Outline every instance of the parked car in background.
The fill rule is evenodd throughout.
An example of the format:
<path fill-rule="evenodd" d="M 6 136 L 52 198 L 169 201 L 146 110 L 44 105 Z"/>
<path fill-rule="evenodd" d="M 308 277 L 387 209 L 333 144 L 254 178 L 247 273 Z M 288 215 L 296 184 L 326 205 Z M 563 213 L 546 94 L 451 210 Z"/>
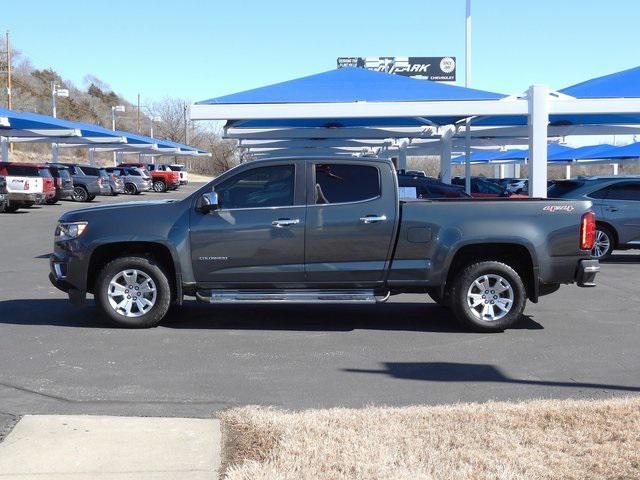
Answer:
<path fill-rule="evenodd" d="M 106 189 L 102 186 L 103 181 L 100 176 L 97 168 L 75 164 L 70 164 L 54 163 L 49 165 L 68 167 L 74 186 L 72 199 L 77 202 L 90 202 L 98 195 L 104 194 L 103 191 L 107 193 L 108 185 Z"/>
<path fill-rule="evenodd" d="M 63 199 L 72 199 L 74 190 L 74 184 L 68 167 L 48 164 L 48 167 L 54 179 L 56 192 L 54 202 Z"/>
<path fill-rule="evenodd" d="M 526 197 L 526 195 L 518 194 L 514 194 L 510 192 L 505 188 L 485 178 L 477 177 L 471 177 L 471 196 L 475 198 L 513 197 L 515 198 Z M 452 184 L 464 187 L 465 185 L 465 177 L 456 177 L 452 179 Z"/>
<path fill-rule="evenodd" d="M 596 237 L 592 254 L 595 258 L 602 259 L 609 257 L 614 250 L 635 249 L 640 248 L 640 177 L 614 176 L 594 176 L 590 177 L 579 177 L 575 179 L 556 181 L 548 190 L 548 198 L 557 198 L 587 200 L 591 200 L 596 217 Z"/>
<path fill-rule="evenodd" d="M 106 168 L 99 168 L 99 175 L 103 180 L 103 184 L 108 185 L 109 189 L 107 194 L 113 196 L 125 193 L 124 183 L 123 180 L 113 173 L 108 172 Z"/>
<path fill-rule="evenodd" d="M 122 165 L 139 167 L 144 168 L 150 173 L 153 184 L 153 190 L 156 192 L 164 192 L 168 190 L 174 190 L 178 188 L 180 184 L 180 177 L 179 172 L 172 171 L 171 169 L 159 169 L 158 167 L 163 164 L 158 165 L 141 163 L 122 164 Z"/>
<path fill-rule="evenodd" d="M 35 204 L 40 204 L 45 201 L 44 184 L 44 180 L 40 175 L 36 168 L 25 166 L 19 163 L 4 162 L 0 164 L 0 175 L 5 176 L 8 202 L 4 210 L 6 212 L 14 212 L 23 207 L 29 207 Z"/>
<path fill-rule="evenodd" d="M 8 202 L 6 178 L 2 176 L 0 176 L 0 213 L 4 212 Z"/>
<path fill-rule="evenodd" d="M 489 180 L 499 185 L 507 190 L 512 193 L 521 194 L 528 194 L 528 179 L 512 178 L 505 178 L 501 179 L 495 178 L 488 179 Z"/>
<path fill-rule="evenodd" d="M 124 182 L 124 193 L 131 195 L 135 195 L 152 190 L 152 181 L 150 175 L 146 170 L 136 167 L 121 166 L 115 167 L 110 167 L 106 168 L 106 171 L 116 176 Z"/>
<path fill-rule="evenodd" d="M 463 187 L 455 185 L 446 184 L 434 178 L 423 175 L 411 173 L 398 173 L 398 181 L 400 197 L 402 199 L 406 198 L 429 199 L 456 198 L 460 198 L 471 197 L 464 192 Z"/>
<path fill-rule="evenodd" d="M 188 173 L 185 165 L 179 164 L 172 164 L 167 166 L 171 169 L 170 170 L 179 172 L 180 180 L 180 185 L 184 185 L 188 184 Z"/>

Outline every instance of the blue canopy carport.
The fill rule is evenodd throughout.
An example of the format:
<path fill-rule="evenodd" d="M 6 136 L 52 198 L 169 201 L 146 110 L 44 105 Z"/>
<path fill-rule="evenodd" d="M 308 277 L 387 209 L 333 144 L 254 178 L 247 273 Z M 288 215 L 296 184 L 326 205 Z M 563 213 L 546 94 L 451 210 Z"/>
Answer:
<path fill-rule="evenodd" d="M 363 147 L 378 148 L 381 141 L 386 142 L 377 153 L 388 156 L 397 155 L 401 169 L 405 165 L 407 150 L 417 153 L 418 149 L 410 147 L 413 139 L 428 139 L 436 141 L 442 158 L 442 177 L 447 181 L 450 177 L 450 159 L 454 124 L 465 117 L 467 108 L 450 109 L 445 113 L 439 106 L 472 102 L 496 102 L 506 97 L 502 94 L 419 80 L 356 68 L 343 68 L 199 102 L 191 107 L 191 118 L 195 120 L 212 119 L 226 119 L 225 137 L 239 139 L 241 147 L 264 156 L 267 152 L 256 149 L 271 148 L 267 142 L 275 140 L 281 141 L 277 148 L 267 151 L 271 155 L 285 155 L 303 148 L 317 148 L 324 153 L 349 154 L 354 153 L 352 141 L 360 141 Z M 331 146 L 321 145 L 331 141 Z M 427 146 L 434 148 L 434 141 Z M 286 141 L 295 142 L 287 146 Z"/>
<path fill-rule="evenodd" d="M 22 112 L 0 108 L 0 118 L 6 118 L 5 122 L 0 123 L 0 140 L 2 144 L 2 161 L 8 161 L 8 152 L 7 145 L 11 143 L 34 142 L 49 143 L 53 145 L 52 152 L 53 160 L 57 161 L 58 147 L 81 148 L 88 148 L 91 163 L 98 144 L 104 152 L 108 149 L 125 152 L 165 154 L 169 153 L 177 155 L 201 155 L 207 152 L 200 152 L 195 148 L 169 141 L 156 139 L 128 132 L 107 129 L 101 126 L 66 120 L 29 112 Z"/>
<path fill-rule="evenodd" d="M 532 196 L 546 197 L 548 135 L 584 134 L 588 132 L 611 133 L 617 129 L 640 132 L 640 94 L 630 98 L 579 98 L 549 90 L 545 85 L 533 85 L 523 96 L 507 97 L 503 95 L 357 69 L 341 69 L 232 95 L 206 100 L 192 106 L 191 120 L 227 120 L 226 135 L 231 138 L 261 140 L 272 139 L 333 139 L 392 138 L 400 144 L 399 152 L 406 151 L 412 140 L 438 139 L 440 143 L 441 175 L 447 181 L 450 175 L 450 154 L 455 138 L 469 137 L 491 144 L 492 139 L 499 139 L 504 144 L 511 144 L 509 138 L 528 138 L 530 152 L 529 171 Z M 468 134 L 463 124 L 468 119 L 473 119 L 474 128 Z"/>

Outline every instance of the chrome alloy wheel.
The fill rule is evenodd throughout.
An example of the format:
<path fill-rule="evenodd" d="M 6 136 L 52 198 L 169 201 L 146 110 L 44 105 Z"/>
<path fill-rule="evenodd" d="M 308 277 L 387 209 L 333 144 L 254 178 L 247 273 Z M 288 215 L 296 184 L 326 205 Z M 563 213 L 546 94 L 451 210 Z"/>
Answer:
<path fill-rule="evenodd" d="M 592 256 L 598 259 L 604 257 L 610 251 L 611 245 L 611 240 L 606 232 L 602 230 L 597 230 L 593 248 L 592 251 Z"/>
<path fill-rule="evenodd" d="M 494 274 L 489 274 L 481 276 L 474 281 L 468 289 L 467 298 L 467 303 L 471 311 L 475 317 L 481 320 L 489 322 L 500 320 L 509 313 L 513 305 L 514 299 L 514 292 L 512 287 L 508 281 L 500 275 Z"/>
<path fill-rule="evenodd" d="M 141 316 L 147 313 L 154 307 L 157 297 L 157 291 L 156 284 L 150 276 L 140 270 L 134 269 L 120 271 L 113 277 L 109 283 L 107 295 L 110 304 L 114 311 L 121 315 L 132 318 Z"/>

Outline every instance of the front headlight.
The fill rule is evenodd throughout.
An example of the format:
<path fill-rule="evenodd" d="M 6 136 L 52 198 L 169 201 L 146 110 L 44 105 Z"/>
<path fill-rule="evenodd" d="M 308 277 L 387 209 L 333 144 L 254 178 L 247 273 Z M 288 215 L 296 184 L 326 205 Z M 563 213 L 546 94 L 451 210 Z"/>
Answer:
<path fill-rule="evenodd" d="M 55 240 L 60 241 L 71 240 L 79 237 L 85 230 L 88 224 L 87 222 L 62 222 L 57 225 L 55 232 Z"/>

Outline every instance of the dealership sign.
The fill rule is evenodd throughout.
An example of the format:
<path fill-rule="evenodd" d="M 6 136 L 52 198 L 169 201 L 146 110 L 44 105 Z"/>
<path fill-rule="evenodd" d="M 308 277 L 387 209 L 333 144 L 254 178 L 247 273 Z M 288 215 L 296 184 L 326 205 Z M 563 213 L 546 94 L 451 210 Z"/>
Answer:
<path fill-rule="evenodd" d="M 455 57 L 338 57 L 337 62 L 338 68 L 349 67 L 357 67 L 372 70 L 434 81 L 456 81 L 456 61 Z"/>

